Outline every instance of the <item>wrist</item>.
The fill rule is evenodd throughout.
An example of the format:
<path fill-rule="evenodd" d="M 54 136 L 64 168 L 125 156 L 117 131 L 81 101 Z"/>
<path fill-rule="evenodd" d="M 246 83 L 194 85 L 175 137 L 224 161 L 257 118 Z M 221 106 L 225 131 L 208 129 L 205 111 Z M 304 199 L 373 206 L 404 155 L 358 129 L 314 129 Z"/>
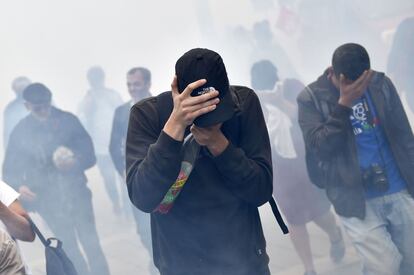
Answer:
<path fill-rule="evenodd" d="M 186 126 L 181 123 L 177 122 L 173 117 L 170 117 L 164 126 L 163 131 L 169 136 L 175 140 L 179 141 L 183 141 L 185 132 Z"/>
<path fill-rule="evenodd" d="M 338 101 L 338 105 L 339 104 L 343 106 L 351 108 L 352 106 L 352 101 L 350 100 L 345 99 L 341 97 L 340 97 Z"/>
<path fill-rule="evenodd" d="M 207 147 L 211 154 L 215 157 L 219 156 L 227 147 L 229 144 L 229 142 L 225 136 L 221 133 L 220 134 L 216 140 L 212 143 L 208 145 L 207 146 Z"/>
<path fill-rule="evenodd" d="M 1 217 L 7 212 L 8 208 L 6 205 L 1 202 L 0 203 L 0 217 Z"/>

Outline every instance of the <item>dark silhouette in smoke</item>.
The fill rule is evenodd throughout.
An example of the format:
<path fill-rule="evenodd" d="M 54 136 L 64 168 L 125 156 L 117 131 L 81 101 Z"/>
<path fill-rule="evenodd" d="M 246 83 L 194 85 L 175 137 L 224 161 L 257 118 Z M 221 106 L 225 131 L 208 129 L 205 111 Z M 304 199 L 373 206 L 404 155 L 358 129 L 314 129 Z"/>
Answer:
<path fill-rule="evenodd" d="M 258 94 L 265 116 L 272 148 L 272 154 L 274 177 L 274 194 L 289 225 L 291 240 L 305 268 L 306 275 L 316 274 L 313 260 L 309 235 L 306 227 L 307 223 L 313 222 L 328 234 L 331 244 L 331 257 L 334 262 L 338 262 L 344 257 L 345 247 L 340 229 L 336 224 L 335 218 L 330 209 L 331 205 L 323 191 L 312 185 L 307 174 L 305 162 L 305 147 L 297 119 L 297 110 L 296 97 L 303 90 L 304 86 L 299 80 L 289 78 L 280 83 L 275 65 L 270 60 L 263 60 L 253 64 L 251 71 L 252 86 Z"/>
<path fill-rule="evenodd" d="M 74 115 L 51 106 L 51 92 L 47 87 L 39 83 L 30 84 L 24 91 L 23 97 L 30 114 L 20 121 L 12 132 L 7 149 L 3 166 L 3 179 L 20 192 L 22 201 L 28 210 L 37 212 L 46 222 L 57 238 L 63 241 L 66 252 L 74 262 L 80 274 L 109 274 L 108 266 L 100 245 L 96 229 L 92 203 L 92 193 L 86 185 L 87 181 L 84 171 L 95 164 L 96 160 L 92 140 L 79 121 Z M 78 241 L 87 255 L 89 266 L 83 257 L 79 246 Z"/>
<path fill-rule="evenodd" d="M 114 164 L 119 174 L 124 181 L 126 176 L 125 165 L 125 150 L 129 117 L 131 107 L 136 103 L 143 99 L 147 98 L 151 96 L 150 90 L 151 84 L 151 73 L 148 69 L 141 67 L 136 67 L 131 69 L 127 73 L 127 85 L 129 94 L 131 98 L 129 101 L 116 108 L 113 121 L 110 144 L 110 153 Z M 150 258 L 152 261 L 152 245 L 150 219 L 150 215 L 142 211 L 131 205 L 136 225 L 137 232 L 140 237 L 142 243 L 149 253 Z M 151 260 L 149 267 L 151 274 L 156 274 L 158 273 Z M 127 189 L 124 185 L 123 188 Z"/>
<path fill-rule="evenodd" d="M 395 82 L 399 92 L 406 97 L 408 105 L 413 112 L 414 108 L 414 17 L 403 20 L 399 25 L 395 33 L 392 47 L 388 59 L 387 71 Z"/>
<path fill-rule="evenodd" d="M 16 98 L 7 105 L 4 111 L 3 132 L 3 141 L 4 149 L 7 148 L 8 139 L 13 129 L 21 119 L 25 117 L 29 113 L 24 105 L 24 101 L 22 97 L 23 90 L 32 82 L 26 77 L 22 76 L 15 79 L 12 84 L 12 88 L 15 94 Z"/>
<path fill-rule="evenodd" d="M 120 201 L 120 195 L 118 189 L 118 182 L 113 164 L 108 150 L 109 146 L 111 131 L 111 122 L 113 118 L 113 114 L 116 107 L 122 103 L 122 99 L 116 91 L 105 87 L 105 73 L 101 67 L 96 66 L 89 69 L 87 73 L 87 77 L 90 87 L 85 96 L 79 105 L 78 112 L 79 118 L 92 138 L 94 144 L 97 160 L 97 165 L 104 182 L 106 190 L 113 204 L 113 210 L 115 214 L 120 214 L 121 210 Z"/>

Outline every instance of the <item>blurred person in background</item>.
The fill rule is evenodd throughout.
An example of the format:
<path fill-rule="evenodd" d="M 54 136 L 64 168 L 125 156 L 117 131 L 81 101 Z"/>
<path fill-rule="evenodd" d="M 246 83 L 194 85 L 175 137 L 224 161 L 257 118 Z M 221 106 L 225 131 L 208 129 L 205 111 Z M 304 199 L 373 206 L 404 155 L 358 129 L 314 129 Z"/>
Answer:
<path fill-rule="evenodd" d="M 410 17 L 405 19 L 400 23 L 395 32 L 392 47 L 388 57 L 387 72 L 394 81 L 407 112 L 411 125 L 414 125 L 414 114 L 413 116 L 414 108 L 414 17 Z"/>
<path fill-rule="evenodd" d="M 96 229 L 92 203 L 92 194 L 86 184 L 87 180 L 84 172 L 95 164 L 96 160 L 92 140 L 76 116 L 51 106 L 52 93 L 46 86 L 40 83 L 33 83 L 24 90 L 23 97 L 26 106 L 30 113 L 16 125 L 11 134 L 3 166 L 3 179 L 13 187 L 17 189 L 21 195 L 21 200 L 28 211 L 35 211 L 43 218 L 56 237 L 62 240 L 65 250 L 74 263 L 80 274 L 109 274 L 108 266 L 100 244 Z M 82 255 L 79 245 L 81 245 L 88 259 L 89 267 Z"/>
<path fill-rule="evenodd" d="M 367 50 L 359 44 L 348 43 L 336 48 L 332 58 L 332 65 L 315 82 L 311 84 L 298 96 L 299 112 L 299 120 L 306 146 L 306 156 L 309 175 L 313 183 L 325 189 L 328 197 L 334 206 L 362 261 L 362 270 L 364 275 L 389 275 L 393 274 L 410 275 L 414 269 L 413 231 L 414 227 L 414 137 L 396 89 L 390 79 L 382 73 L 371 70 L 370 59 Z"/>
<path fill-rule="evenodd" d="M 126 76 L 128 92 L 131 98 L 129 101 L 116 108 L 112 125 L 112 129 L 109 149 L 111 157 L 117 171 L 121 177 L 123 184 L 125 181 L 126 174 L 125 167 L 125 150 L 129 117 L 131 107 L 138 102 L 151 96 L 150 90 L 151 86 L 151 73 L 147 68 L 141 67 L 134 67 L 129 70 Z M 150 215 L 132 206 L 132 210 L 136 224 L 137 233 L 140 237 L 142 243 L 149 253 L 150 258 L 152 259 L 152 245 L 151 236 Z M 151 274 L 158 274 L 152 261 L 151 262 L 149 267 Z M 123 188 L 127 189 L 124 185 Z"/>
<path fill-rule="evenodd" d="M 266 59 L 270 60 L 275 63 L 280 64 L 278 67 L 280 77 L 285 78 L 289 77 L 300 78 L 292 63 L 288 55 L 281 45 L 278 44 L 274 37 L 269 21 L 264 20 L 254 23 L 252 33 L 254 41 L 254 44 L 250 58 L 252 61 L 252 63 L 258 60 Z"/>
<path fill-rule="evenodd" d="M 345 255 L 345 246 L 340 228 L 336 223 L 335 216 L 330 210 L 331 205 L 325 194 L 310 182 L 307 173 L 305 161 L 305 148 L 299 125 L 297 121 L 297 111 L 296 96 L 303 90 L 304 86 L 299 80 L 291 79 L 279 80 L 276 66 L 269 60 L 264 60 L 254 63 L 251 69 L 251 85 L 258 95 L 260 100 L 267 124 L 272 150 L 272 156 L 274 176 L 273 181 L 273 192 L 289 225 L 291 239 L 295 249 L 299 256 L 305 269 L 305 275 L 316 275 L 308 231 L 306 226 L 309 222 L 313 222 L 329 236 L 330 244 L 330 256 L 333 262 L 339 262 Z"/>
<path fill-rule="evenodd" d="M 339 45 L 349 41 L 356 41 L 367 46 L 376 58 L 376 63 L 383 67 L 385 64 L 386 49 L 384 41 L 381 38 L 381 33 L 384 29 L 384 22 L 379 22 L 381 18 L 388 18 L 392 12 L 392 6 L 396 7 L 401 5 L 402 0 L 396 2 L 382 1 L 338 0 L 334 1 L 326 0 L 277 0 L 280 8 L 280 13 L 278 16 L 278 29 L 283 31 L 286 36 L 296 41 L 297 52 L 290 52 L 298 57 L 300 74 L 305 78 L 311 80 L 315 78 L 324 67 L 322 60 L 329 60 L 334 49 Z M 384 11 L 380 11 L 382 6 Z"/>
<path fill-rule="evenodd" d="M 32 82 L 28 78 L 24 76 L 20 76 L 13 80 L 12 84 L 12 88 L 15 94 L 15 99 L 6 105 L 4 112 L 3 131 L 3 145 L 6 150 L 9 137 L 11 132 L 18 122 L 29 113 L 24 105 L 24 101 L 22 97 L 23 90 Z"/>
<path fill-rule="evenodd" d="M 97 66 L 90 68 L 87 73 L 87 77 L 90 87 L 85 96 L 79 105 L 78 110 L 78 117 L 90 135 L 94 144 L 97 161 L 97 165 L 104 182 L 106 191 L 112 202 L 113 210 L 115 214 L 120 214 L 121 209 L 120 198 L 120 193 L 118 187 L 118 181 L 116 175 L 116 171 L 113 164 L 108 150 L 111 136 L 111 124 L 114 112 L 117 107 L 122 104 L 122 100 L 119 94 L 113 90 L 105 87 L 105 73 L 101 67 Z"/>

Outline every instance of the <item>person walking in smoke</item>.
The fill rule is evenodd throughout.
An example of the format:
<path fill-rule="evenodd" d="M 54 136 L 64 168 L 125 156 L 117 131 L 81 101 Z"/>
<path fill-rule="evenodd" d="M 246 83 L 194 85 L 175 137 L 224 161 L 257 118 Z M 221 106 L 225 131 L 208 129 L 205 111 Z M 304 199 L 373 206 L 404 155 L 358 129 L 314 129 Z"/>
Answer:
<path fill-rule="evenodd" d="M 394 35 L 393 43 L 388 57 L 387 72 L 393 80 L 398 90 L 411 125 L 414 126 L 414 59 L 414 17 L 410 17 L 403 20 L 398 26 Z"/>
<path fill-rule="evenodd" d="M 33 83 L 26 88 L 23 93 L 23 98 L 30 114 L 20 121 L 12 132 L 5 156 L 3 167 L 3 179 L 13 187 L 19 191 L 23 203 L 28 211 L 35 211 L 43 218 L 56 237 L 62 240 L 65 250 L 74 263 L 80 274 L 109 274 L 108 266 L 100 244 L 96 229 L 92 203 L 92 193 L 86 185 L 87 181 L 84 171 L 95 165 L 96 160 L 92 140 L 75 115 L 51 106 L 52 94 L 46 86 L 40 83 Z M 88 259 L 88 265 L 83 257 L 78 242 L 82 245 Z"/>
<path fill-rule="evenodd" d="M 349 43 L 336 48 L 332 58 L 332 65 L 314 82 L 301 92 L 297 99 L 299 106 L 299 120 L 306 146 L 306 154 L 308 170 L 312 182 L 325 189 L 328 197 L 334 206 L 362 261 L 364 275 L 410 275 L 414 269 L 413 231 L 414 227 L 414 137 L 406 115 L 396 90 L 390 79 L 382 73 L 371 70 L 369 54 L 360 44 Z"/>
<path fill-rule="evenodd" d="M 15 99 L 6 105 L 4 112 L 3 129 L 3 143 L 4 149 L 6 149 L 10 134 L 18 122 L 29 113 L 24 105 L 24 101 L 22 97 L 23 90 L 32 83 L 28 78 L 24 76 L 20 76 L 13 80 L 12 84 L 12 88 L 15 94 Z"/>
<path fill-rule="evenodd" d="M 272 150 L 272 154 L 274 177 L 274 194 L 289 225 L 291 240 L 305 268 L 305 275 L 316 274 L 312 256 L 309 234 L 306 227 L 308 223 L 313 222 L 328 234 L 331 243 L 330 254 L 332 260 L 337 263 L 344 257 L 345 247 L 340 229 L 336 224 L 335 217 L 330 210 L 331 204 L 321 190 L 311 184 L 307 174 L 305 163 L 305 148 L 297 119 L 297 105 L 295 101 L 296 97 L 304 87 L 302 83 L 295 79 L 287 79 L 282 82 L 278 79 L 277 69 L 270 60 L 262 60 L 253 64 L 251 71 L 251 85 L 258 95 L 262 106 L 268 128 Z"/>
<path fill-rule="evenodd" d="M 118 189 L 116 173 L 108 150 L 111 133 L 111 122 L 113 118 L 114 111 L 117 106 L 121 105 L 122 100 L 119 94 L 115 91 L 105 87 L 105 73 L 101 67 L 96 66 L 90 68 L 87 73 L 87 77 L 90 87 L 87 93 L 79 105 L 78 112 L 78 117 L 92 138 L 95 149 L 97 161 L 97 165 L 104 182 L 106 190 L 113 204 L 113 210 L 115 214 L 120 214 L 121 209 L 120 202 L 120 195 Z"/>
<path fill-rule="evenodd" d="M 126 176 L 125 165 L 125 149 L 129 116 L 131 107 L 139 101 L 151 96 L 150 90 L 151 84 L 151 73 L 147 68 L 141 67 L 134 67 L 127 72 L 127 87 L 131 100 L 116 108 L 113 121 L 111 135 L 109 151 L 113 162 L 117 171 L 124 181 Z M 142 243 L 148 251 L 152 260 L 152 245 L 151 236 L 150 217 L 148 213 L 145 213 L 135 207 L 132 210 L 136 225 L 137 232 L 140 237 Z M 149 267 L 151 274 L 158 274 L 151 260 L 151 262 Z"/>
<path fill-rule="evenodd" d="M 239 86 L 230 86 L 224 64 L 219 54 L 207 49 L 192 49 L 179 58 L 175 67 L 176 74 L 171 86 L 172 90 L 139 102 L 131 108 L 126 147 L 127 186 L 131 201 L 136 207 L 151 214 L 151 227 L 155 264 L 162 275 L 219 274 L 233 275 L 270 274 L 268 266 L 269 258 L 266 252 L 266 244 L 258 211 L 259 206 L 269 201 L 272 195 L 272 168 L 269 138 L 258 98 L 251 89 Z"/>

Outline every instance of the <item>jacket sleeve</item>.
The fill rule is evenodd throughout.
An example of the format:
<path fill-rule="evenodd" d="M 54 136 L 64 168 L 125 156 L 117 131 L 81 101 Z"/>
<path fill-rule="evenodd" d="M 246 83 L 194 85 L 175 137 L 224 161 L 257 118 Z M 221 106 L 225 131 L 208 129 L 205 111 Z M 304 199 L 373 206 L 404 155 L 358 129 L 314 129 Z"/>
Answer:
<path fill-rule="evenodd" d="M 231 143 L 228 146 L 221 154 L 213 159 L 214 162 L 221 175 L 226 179 L 223 183 L 237 196 L 243 200 L 257 207 L 267 202 L 271 198 L 273 189 L 272 165 L 270 144 L 266 125 L 257 95 L 252 92 L 247 99 L 240 119 L 240 146 L 238 147 Z"/>
<path fill-rule="evenodd" d="M 299 124 L 301 128 L 306 146 L 309 150 L 317 155 L 324 160 L 328 160 L 346 144 L 347 132 L 351 126 L 349 119 L 352 109 L 337 103 L 325 121 L 322 114 L 317 109 L 311 97 L 308 92 L 305 90 L 300 93 L 297 99 L 298 107 L 298 116 Z"/>
<path fill-rule="evenodd" d="M 126 145 L 127 185 L 129 197 L 131 201 L 136 207 L 145 212 L 152 212 L 160 203 L 169 189 L 175 181 L 179 173 L 182 157 L 182 142 L 173 139 L 161 130 L 160 134 L 157 110 L 153 104 L 156 99 L 150 99 L 135 105 L 131 108 Z"/>
<path fill-rule="evenodd" d="M 409 157 L 411 164 L 414 165 L 414 138 L 412 130 L 408 119 L 400 98 L 397 92 L 395 87 L 392 82 L 388 77 L 385 77 L 384 82 L 385 87 L 390 93 L 390 98 L 391 114 L 386 115 L 391 118 L 393 122 L 391 127 L 394 127 L 393 135 L 397 139 L 399 143 L 405 146 L 405 150 Z"/>
<path fill-rule="evenodd" d="M 92 167 L 96 164 L 96 158 L 92 140 L 90 136 L 82 125 L 78 118 L 72 116 L 68 122 L 66 127 L 70 127 L 71 130 L 70 137 L 71 135 L 69 147 L 74 152 L 76 160 L 76 165 L 74 169 L 79 169 L 80 171 L 84 171 Z"/>
<path fill-rule="evenodd" d="M 109 149 L 110 154 L 115 167 L 118 173 L 122 176 L 124 175 L 125 167 L 125 160 L 123 152 L 123 148 L 124 144 L 123 140 L 127 138 L 123 136 L 124 132 L 122 128 L 124 127 L 125 122 L 123 122 L 120 116 L 120 109 L 116 109 L 113 120 L 112 127 L 110 142 Z"/>

